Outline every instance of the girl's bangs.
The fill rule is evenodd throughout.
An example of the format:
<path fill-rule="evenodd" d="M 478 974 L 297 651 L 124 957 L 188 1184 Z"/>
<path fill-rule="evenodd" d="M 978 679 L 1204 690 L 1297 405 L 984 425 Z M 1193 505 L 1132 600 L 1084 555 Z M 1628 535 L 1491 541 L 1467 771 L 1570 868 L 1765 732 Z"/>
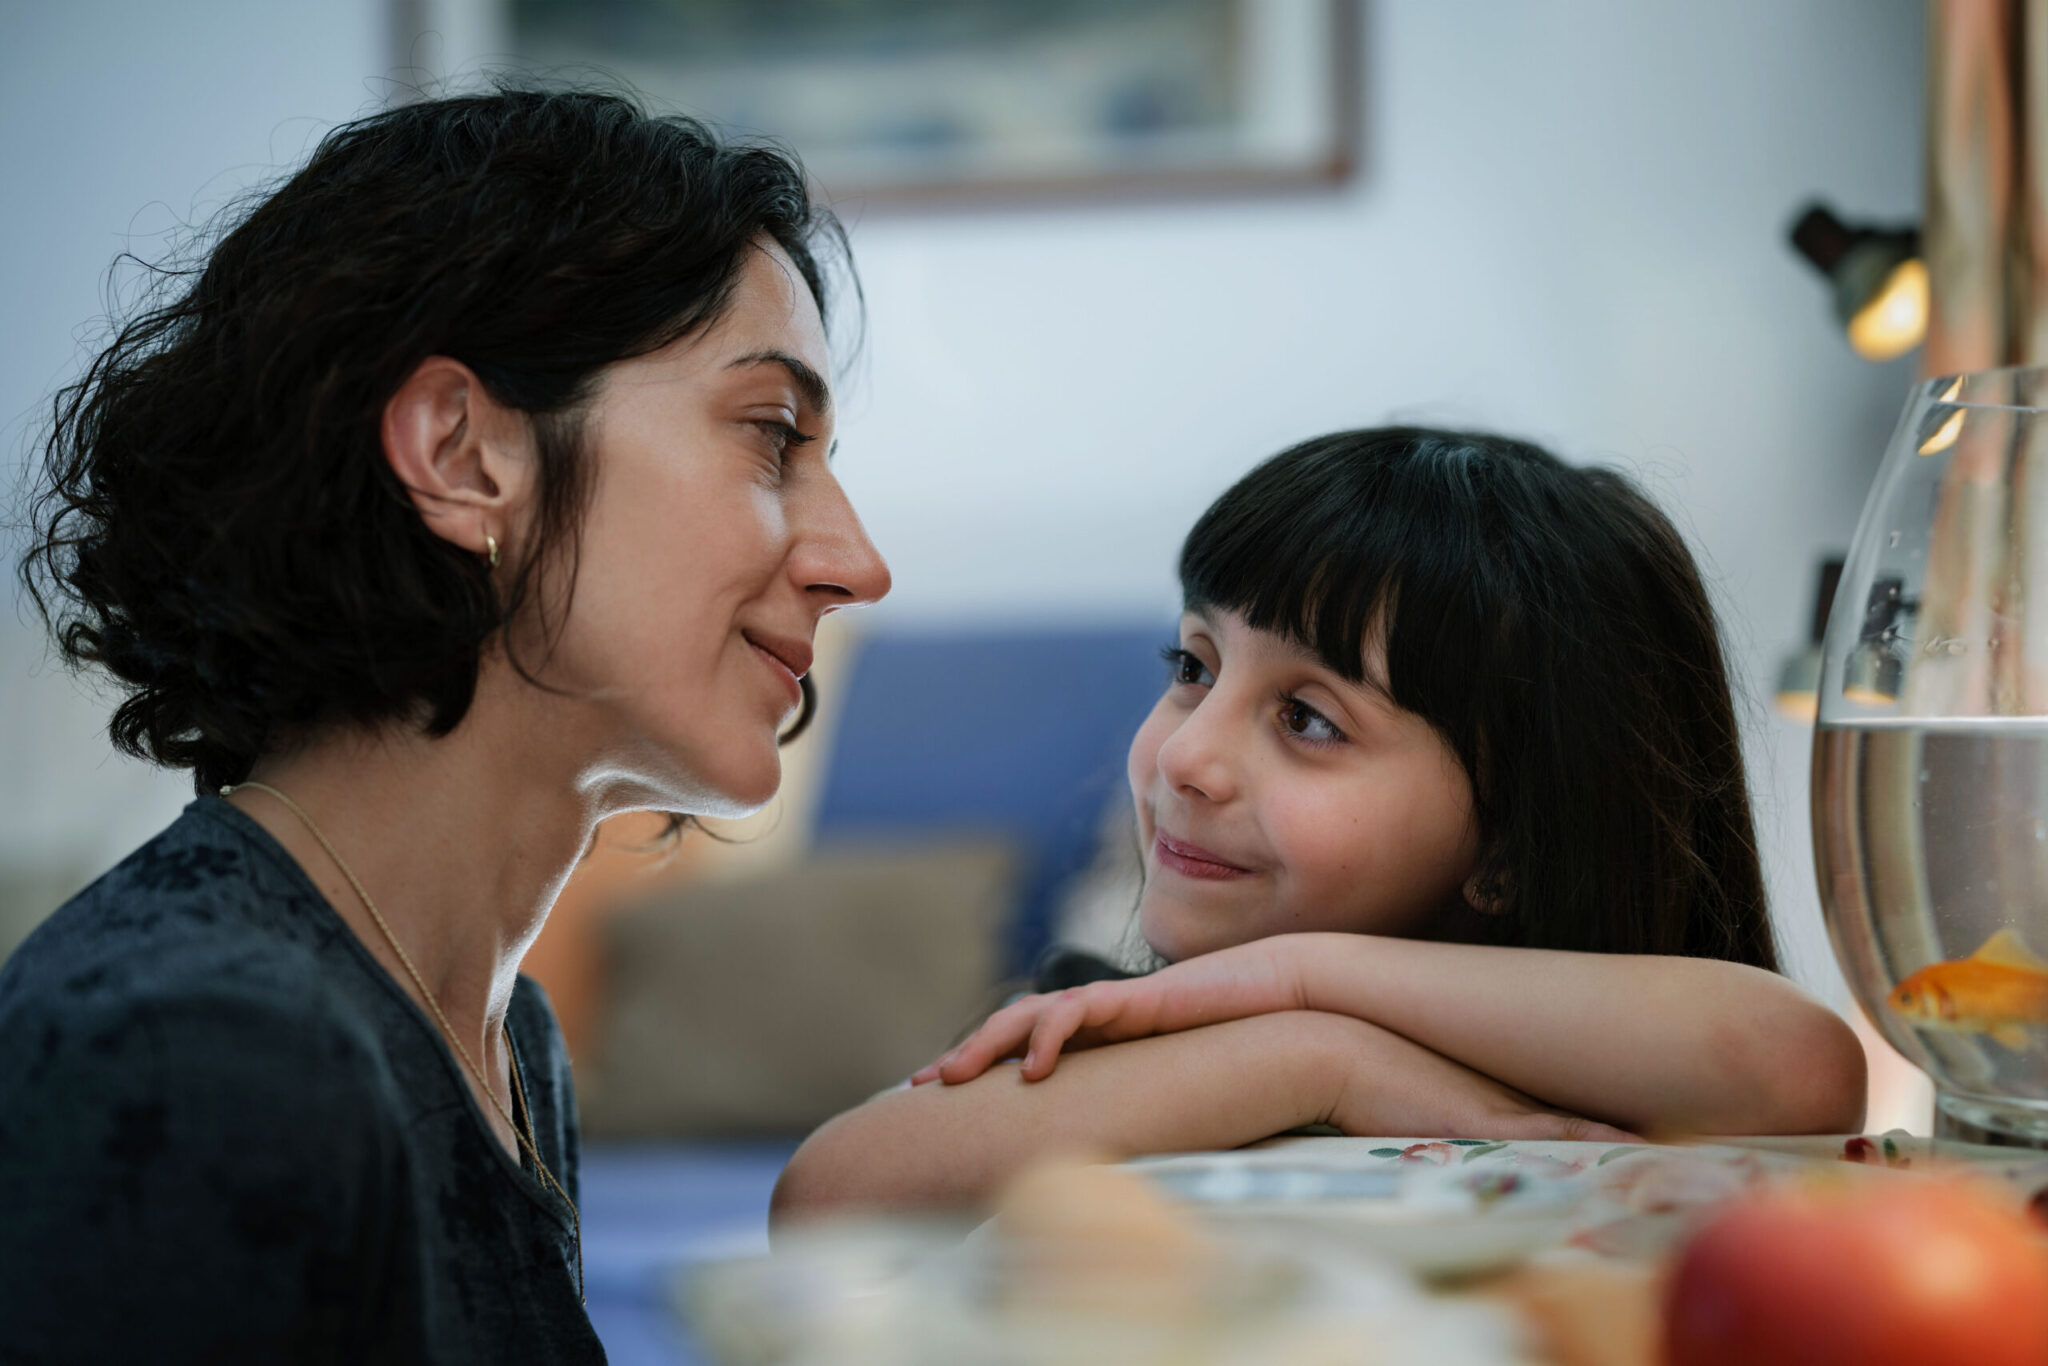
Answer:
<path fill-rule="evenodd" d="M 1253 471 L 1208 510 L 1189 534 L 1182 551 L 1180 573 L 1186 610 L 1219 609 L 1239 614 L 1249 626 L 1301 645 L 1346 681 L 1370 684 L 1365 664 L 1368 645 L 1384 644 L 1390 664 L 1424 642 L 1398 639 L 1402 606 L 1415 623 L 1441 622 L 1451 605 L 1440 591 L 1449 562 L 1459 558 L 1456 519 L 1443 517 L 1445 500 L 1404 475 L 1398 461 L 1360 460 L 1355 441 L 1324 439 L 1282 454 Z"/>

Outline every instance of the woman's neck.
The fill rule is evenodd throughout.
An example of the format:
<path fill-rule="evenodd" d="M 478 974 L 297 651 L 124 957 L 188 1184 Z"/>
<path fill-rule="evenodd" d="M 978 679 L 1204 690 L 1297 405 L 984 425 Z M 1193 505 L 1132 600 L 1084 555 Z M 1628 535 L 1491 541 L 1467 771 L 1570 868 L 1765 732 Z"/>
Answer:
<path fill-rule="evenodd" d="M 461 724 L 446 737 L 431 738 L 409 728 L 334 733 L 258 762 L 250 779 L 279 789 L 305 810 L 360 882 L 421 978 L 416 984 L 343 872 L 292 811 L 258 788 L 242 788 L 230 799 L 284 845 L 375 959 L 414 998 L 421 984 L 496 1090 L 503 1074 L 500 1040 L 521 960 L 607 809 L 584 778 L 573 706 L 487 665 L 480 673 L 476 698 Z"/>

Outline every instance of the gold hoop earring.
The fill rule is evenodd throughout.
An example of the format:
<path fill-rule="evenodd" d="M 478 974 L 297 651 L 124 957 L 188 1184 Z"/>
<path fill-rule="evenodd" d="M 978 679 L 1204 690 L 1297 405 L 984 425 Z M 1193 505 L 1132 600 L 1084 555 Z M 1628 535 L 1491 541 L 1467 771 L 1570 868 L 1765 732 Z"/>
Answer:
<path fill-rule="evenodd" d="M 501 556 L 499 544 L 493 536 L 487 533 L 485 537 L 487 554 L 489 565 L 493 568 L 499 567 Z"/>

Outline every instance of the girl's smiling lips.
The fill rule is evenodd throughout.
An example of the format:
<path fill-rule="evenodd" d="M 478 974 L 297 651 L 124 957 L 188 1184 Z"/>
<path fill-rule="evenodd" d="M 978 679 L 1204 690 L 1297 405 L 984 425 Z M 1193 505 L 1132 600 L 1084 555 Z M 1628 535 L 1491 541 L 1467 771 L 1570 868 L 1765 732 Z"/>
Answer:
<path fill-rule="evenodd" d="M 1167 836 L 1163 831 L 1155 835 L 1154 852 L 1161 866 L 1187 877 L 1205 880 L 1226 880 L 1250 875 L 1251 870 L 1229 862 L 1200 846 Z"/>

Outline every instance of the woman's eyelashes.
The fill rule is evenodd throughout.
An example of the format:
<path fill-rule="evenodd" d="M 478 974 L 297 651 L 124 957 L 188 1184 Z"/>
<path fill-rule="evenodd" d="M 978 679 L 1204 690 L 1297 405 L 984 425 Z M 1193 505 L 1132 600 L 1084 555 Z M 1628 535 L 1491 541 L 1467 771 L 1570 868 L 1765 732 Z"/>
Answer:
<path fill-rule="evenodd" d="M 1343 743 L 1348 739 L 1345 733 L 1321 713 L 1298 697 L 1283 693 L 1279 698 L 1278 722 L 1282 731 L 1292 738 L 1311 747 L 1317 748 Z"/>
<path fill-rule="evenodd" d="M 753 424 L 765 434 L 772 450 L 779 461 L 792 450 L 811 443 L 817 438 L 805 433 L 790 423 L 773 419 L 760 419 Z"/>
<path fill-rule="evenodd" d="M 1171 645 L 1161 650 L 1161 657 L 1169 666 L 1171 682 L 1176 685 L 1189 686 L 1207 686 L 1213 683 L 1213 676 L 1198 656 L 1182 647 Z"/>

